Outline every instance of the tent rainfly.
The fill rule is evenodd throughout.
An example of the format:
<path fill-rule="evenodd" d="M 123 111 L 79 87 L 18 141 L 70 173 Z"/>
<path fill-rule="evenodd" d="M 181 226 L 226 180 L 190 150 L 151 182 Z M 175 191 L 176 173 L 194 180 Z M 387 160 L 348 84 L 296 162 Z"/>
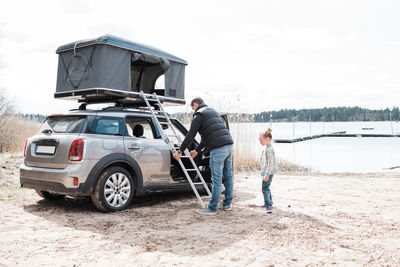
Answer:
<path fill-rule="evenodd" d="M 74 96 L 93 89 L 101 89 L 104 91 L 108 90 L 118 92 L 138 92 L 142 91 L 149 94 L 156 93 L 161 96 L 167 97 L 171 99 L 184 100 L 184 82 L 186 61 L 182 59 L 160 50 L 152 47 L 109 35 L 105 35 L 98 38 L 74 42 L 59 47 L 56 52 L 59 56 L 57 80 L 55 98 Z M 156 89 L 155 86 L 157 79 L 164 74 L 164 79 L 165 85 L 164 89 Z"/>

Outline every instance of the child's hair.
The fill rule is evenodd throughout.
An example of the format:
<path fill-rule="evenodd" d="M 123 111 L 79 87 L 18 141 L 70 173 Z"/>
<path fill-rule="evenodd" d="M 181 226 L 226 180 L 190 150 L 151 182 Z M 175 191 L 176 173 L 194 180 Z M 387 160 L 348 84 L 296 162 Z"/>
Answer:
<path fill-rule="evenodd" d="M 273 129 L 269 128 L 264 132 L 260 134 L 265 138 L 269 138 L 272 139 L 272 133 L 271 135 L 272 130 Z"/>

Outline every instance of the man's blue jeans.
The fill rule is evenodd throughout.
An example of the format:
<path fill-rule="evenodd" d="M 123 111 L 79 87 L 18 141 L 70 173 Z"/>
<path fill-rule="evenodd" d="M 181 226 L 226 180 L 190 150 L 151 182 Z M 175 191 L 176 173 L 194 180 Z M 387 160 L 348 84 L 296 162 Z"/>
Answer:
<path fill-rule="evenodd" d="M 272 181 L 273 175 L 269 175 L 269 179 L 266 183 L 263 179 L 262 184 L 262 192 L 264 196 L 264 204 L 267 206 L 272 206 L 272 197 L 270 189 L 270 185 Z"/>
<path fill-rule="evenodd" d="M 212 186 L 212 196 L 208 206 L 209 210 L 216 213 L 220 198 L 222 187 L 222 177 L 224 177 L 225 191 L 225 197 L 223 202 L 223 206 L 227 206 L 231 205 L 233 196 L 233 173 L 232 150 L 233 145 L 227 145 L 222 147 L 214 149 L 210 152 L 210 161 L 211 177 L 213 185 Z"/>

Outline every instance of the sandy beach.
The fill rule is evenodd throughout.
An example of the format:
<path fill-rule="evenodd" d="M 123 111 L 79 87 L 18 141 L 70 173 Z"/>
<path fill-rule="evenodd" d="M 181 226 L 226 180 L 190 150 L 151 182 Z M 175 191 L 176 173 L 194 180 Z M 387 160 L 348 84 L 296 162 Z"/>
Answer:
<path fill-rule="evenodd" d="M 172 266 L 283 266 L 358 265 L 393 266 L 400 264 L 400 174 L 368 174 L 364 175 L 338 174 L 290 174 L 280 173 L 273 178 L 272 191 L 275 206 L 272 214 L 268 214 L 258 206 L 262 204 L 261 179 L 254 173 L 237 173 L 235 179 L 235 195 L 233 211 L 219 211 L 216 216 L 201 216 L 196 214 L 199 205 L 191 192 L 168 195 L 159 195 L 136 198 L 127 210 L 116 213 L 101 213 L 96 210 L 88 198 L 77 199 L 69 198 L 56 202 L 43 201 L 33 190 L 21 189 L 18 182 L 18 167 L 22 160 L 21 154 L 3 154 L 0 159 L 1 168 L 0 185 L 0 266 L 106 266 L 147 266 L 151 265 Z"/>

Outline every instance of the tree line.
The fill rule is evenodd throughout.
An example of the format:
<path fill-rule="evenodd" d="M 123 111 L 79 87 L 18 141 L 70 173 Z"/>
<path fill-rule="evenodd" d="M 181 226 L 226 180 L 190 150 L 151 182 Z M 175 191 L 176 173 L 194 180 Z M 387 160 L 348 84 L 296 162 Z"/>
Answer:
<path fill-rule="evenodd" d="M 400 111 L 398 107 L 389 108 L 377 110 L 358 107 L 337 107 L 310 109 L 302 109 L 298 110 L 292 109 L 282 109 L 278 111 L 266 111 L 254 114 L 253 121 L 257 122 L 282 121 L 286 121 L 290 122 L 295 121 L 386 121 L 391 120 L 396 121 L 400 121 Z"/>
<path fill-rule="evenodd" d="M 35 121 L 40 122 L 38 123 L 44 122 L 47 117 L 47 116 L 40 114 L 17 114 L 21 117 L 28 120 Z"/>
<path fill-rule="evenodd" d="M 326 108 L 308 109 L 282 109 L 278 111 L 265 111 L 257 113 L 227 113 L 230 122 L 284 122 L 307 121 L 382 121 L 386 121 L 390 120 L 395 121 L 400 121 L 400 111 L 398 107 L 389 108 L 377 110 L 369 109 L 358 107 L 324 107 Z M 185 123 L 189 123 L 192 116 L 191 113 L 177 113 L 173 115 L 179 120 Z"/>

